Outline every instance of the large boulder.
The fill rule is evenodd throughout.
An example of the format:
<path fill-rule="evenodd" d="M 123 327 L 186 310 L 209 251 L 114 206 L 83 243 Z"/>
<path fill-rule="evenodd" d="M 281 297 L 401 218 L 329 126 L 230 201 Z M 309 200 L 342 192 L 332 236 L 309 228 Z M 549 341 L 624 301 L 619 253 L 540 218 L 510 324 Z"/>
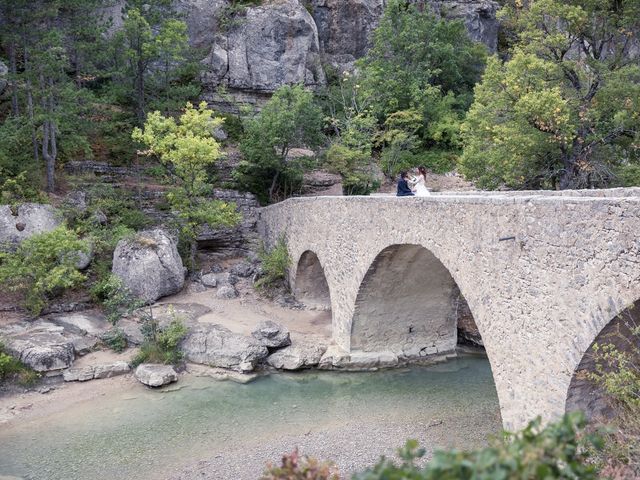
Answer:
<path fill-rule="evenodd" d="M 4 328 L 0 333 L 6 348 L 9 353 L 34 370 L 40 372 L 60 373 L 71 365 L 75 358 L 73 339 L 77 337 L 66 333 L 62 327 L 46 321 L 39 320 L 31 323 L 14 324 Z"/>
<path fill-rule="evenodd" d="M 22 241 L 34 235 L 54 230 L 61 224 L 62 219 L 50 205 L 26 203 L 18 206 L 0 205 L 0 249 L 5 248 L 13 248 Z"/>
<path fill-rule="evenodd" d="M 178 375 L 172 366 L 159 364 L 141 364 L 135 369 L 134 376 L 142 383 L 151 387 L 160 387 L 169 384 L 178 380 Z"/>
<path fill-rule="evenodd" d="M 188 16 L 189 31 L 198 37 L 192 41 L 196 44 L 207 44 L 210 50 L 206 61 L 205 83 L 209 91 L 214 92 L 219 85 L 224 85 L 232 91 L 271 93 L 283 85 L 300 84 L 311 87 L 323 86 L 326 82 L 321 62 L 317 28 L 311 15 L 299 0 L 282 0 L 246 8 L 242 13 L 231 19 L 219 14 L 216 19 Z M 203 25 L 219 24 L 223 18 L 223 27 L 208 32 Z M 218 8 L 218 2 L 211 8 Z"/>
<path fill-rule="evenodd" d="M 241 372 L 253 371 L 254 367 L 268 356 L 268 349 L 256 339 L 235 333 L 222 326 L 214 324 L 203 324 L 190 331 L 181 343 L 180 347 L 186 360 L 195 363 L 231 369 Z"/>
<path fill-rule="evenodd" d="M 285 327 L 272 321 L 268 320 L 260 322 L 256 328 L 252 333 L 253 337 L 265 346 L 269 348 L 280 348 L 285 347 L 291 344 L 290 335 L 289 330 Z"/>
<path fill-rule="evenodd" d="M 327 348 L 326 346 L 316 343 L 304 342 L 302 343 L 295 343 L 272 354 L 267 359 L 267 364 L 275 368 L 287 370 L 295 370 L 313 367 L 318 365 Z"/>
<path fill-rule="evenodd" d="M 154 229 L 141 232 L 131 238 L 123 239 L 117 244 L 113 257 L 113 273 L 121 279 L 126 287 L 130 289 L 132 293 L 147 303 L 151 303 L 162 297 L 179 292 L 184 286 L 185 273 L 182 261 L 177 249 L 176 243 L 168 233 L 161 229 Z"/>

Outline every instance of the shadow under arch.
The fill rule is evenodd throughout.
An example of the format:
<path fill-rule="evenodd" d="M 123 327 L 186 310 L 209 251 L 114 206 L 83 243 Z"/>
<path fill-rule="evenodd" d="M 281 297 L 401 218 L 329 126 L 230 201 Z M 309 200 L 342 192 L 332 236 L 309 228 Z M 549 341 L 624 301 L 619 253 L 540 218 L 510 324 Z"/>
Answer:
<path fill-rule="evenodd" d="M 610 320 L 602 329 L 590 345 L 573 373 L 567 394 L 564 411 L 569 412 L 578 410 L 583 411 L 588 419 L 609 421 L 615 419 L 619 413 L 604 390 L 588 377 L 596 370 L 596 346 L 612 345 L 617 351 L 624 352 L 628 357 L 633 365 L 640 365 L 640 335 L 637 330 L 640 326 L 640 298 L 634 304 L 624 309 Z M 637 329 L 634 335 L 633 329 Z"/>
<path fill-rule="evenodd" d="M 307 250 L 303 252 L 298 261 L 293 289 L 294 297 L 308 307 L 330 311 L 331 309 L 331 298 L 328 283 L 325 276 L 324 269 L 317 256 L 312 250 Z"/>
<path fill-rule="evenodd" d="M 351 349 L 368 352 L 392 351 L 402 357 L 413 358 L 455 350 L 457 342 L 457 320 L 460 292 L 456 283 L 448 269 L 431 251 L 421 245 L 409 244 L 394 244 L 382 250 L 373 261 L 363 279 L 357 297 L 351 327 Z"/>

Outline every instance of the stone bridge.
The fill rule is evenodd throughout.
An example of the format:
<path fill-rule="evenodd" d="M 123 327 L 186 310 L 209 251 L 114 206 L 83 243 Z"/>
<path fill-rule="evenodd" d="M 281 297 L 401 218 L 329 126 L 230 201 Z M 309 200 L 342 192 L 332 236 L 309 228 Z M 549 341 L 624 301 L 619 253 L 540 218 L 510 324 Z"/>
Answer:
<path fill-rule="evenodd" d="M 609 322 L 640 299 L 640 189 L 615 189 L 598 191 L 489 193 L 485 192 L 435 194 L 427 198 L 365 197 L 329 197 L 295 198 L 260 210 L 259 231 L 269 245 L 284 235 L 292 260 L 289 278 L 294 291 L 306 304 L 330 304 L 334 346 L 353 359 L 377 353 L 382 366 L 385 361 L 454 351 L 456 344 L 456 307 L 459 289 L 469 306 L 483 340 L 496 385 L 503 422 L 507 428 L 518 428 L 539 414 L 547 421 L 564 413 L 571 380 L 586 351 Z"/>

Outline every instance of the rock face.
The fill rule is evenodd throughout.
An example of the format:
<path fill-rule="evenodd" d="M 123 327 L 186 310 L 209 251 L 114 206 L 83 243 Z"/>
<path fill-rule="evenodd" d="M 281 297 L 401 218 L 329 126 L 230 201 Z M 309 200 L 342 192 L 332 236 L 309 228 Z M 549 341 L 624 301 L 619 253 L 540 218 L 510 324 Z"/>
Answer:
<path fill-rule="evenodd" d="M 280 0 L 240 9 L 232 6 L 230 0 L 175 0 L 176 6 L 186 17 L 191 45 L 208 51 L 203 79 L 206 92 L 205 98 L 221 110 L 238 111 L 238 104 L 251 104 L 259 107 L 268 100 L 270 94 L 282 85 L 300 83 L 312 88 L 324 85 L 326 81 L 320 59 L 340 71 L 353 69 L 355 60 L 364 56 L 370 45 L 370 37 L 384 11 L 385 0 Z M 435 14 L 463 21 L 472 39 L 485 43 L 492 52 L 496 50 L 498 23 L 496 19 L 497 3 L 491 0 L 414 0 L 434 9 Z M 226 94 L 220 94 L 217 90 L 221 85 L 227 89 Z"/>
<path fill-rule="evenodd" d="M 234 256 L 243 255 L 249 250 L 259 245 L 259 239 L 256 232 L 256 224 L 260 205 L 255 196 L 249 193 L 243 193 L 232 190 L 216 189 L 213 196 L 215 199 L 235 203 L 242 216 L 240 223 L 234 227 L 210 228 L 207 224 L 202 228 L 197 238 L 199 248 L 214 250 L 218 253 Z M 220 172 L 219 175 L 223 178 L 229 178 L 231 170 L 227 172 Z"/>
<path fill-rule="evenodd" d="M 370 44 L 369 40 L 371 31 L 376 27 L 384 9 L 385 0 L 311 0 L 312 14 L 317 26 L 320 46 L 323 53 L 334 67 L 340 70 L 351 70 L 354 61 L 365 54 Z"/>
<path fill-rule="evenodd" d="M 181 343 L 180 347 L 188 361 L 211 366 L 227 368 L 242 372 L 252 371 L 268 354 L 267 348 L 254 338 L 234 333 L 219 325 L 203 324 L 193 329 Z"/>
<path fill-rule="evenodd" d="M 432 3 L 434 10 L 444 17 L 448 19 L 462 20 L 463 21 L 471 39 L 485 44 L 491 52 L 497 51 L 497 42 L 499 25 L 496 15 L 499 6 L 497 2 L 490 0 L 433 0 Z"/>
<path fill-rule="evenodd" d="M 193 45 L 206 44 L 211 48 L 206 64 L 205 84 L 211 91 L 221 85 L 233 90 L 271 93 L 282 85 L 299 83 L 311 87 L 325 85 L 325 78 L 321 63 L 317 29 L 312 17 L 303 5 L 297 0 L 284 0 L 263 5 L 246 8 L 243 13 L 227 20 L 222 2 L 212 2 L 210 13 L 203 18 L 193 12 L 202 11 L 198 3 L 192 6 L 192 13 L 189 17 Z M 218 34 L 213 37 L 204 24 L 216 25 Z"/>
<path fill-rule="evenodd" d="M 281 348 L 291 344 L 289 329 L 272 321 L 263 321 L 258 324 L 256 329 L 252 332 L 252 336 L 262 344 L 269 348 Z"/>
<path fill-rule="evenodd" d="M 323 345 L 307 343 L 295 343 L 292 345 L 277 351 L 267 358 L 267 364 L 275 368 L 287 370 L 295 370 L 312 367 L 318 365 L 323 355 L 328 348 Z"/>
<path fill-rule="evenodd" d="M 137 367 L 134 373 L 135 377 L 142 383 L 151 387 L 160 387 L 169 384 L 178 380 L 178 376 L 173 367 L 169 365 L 153 364 L 142 364 Z"/>
<path fill-rule="evenodd" d="M 27 203 L 14 207 L 4 205 L 0 206 L 0 247 L 11 248 L 28 238 L 36 234 L 47 232 L 53 230 L 61 224 L 61 219 L 50 205 L 37 204 L 31 203 Z"/>
<path fill-rule="evenodd" d="M 63 372 L 63 377 L 64 381 L 86 381 L 96 379 L 110 378 L 128 373 L 131 369 L 128 363 L 123 361 L 119 361 L 111 364 L 102 364 L 93 366 L 70 368 Z"/>
<path fill-rule="evenodd" d="M 146 302 L 150 303 L 162 297 L 179 292 L 184 286 L 184 268 L 174 240 L 164 231 L 159 228 L 138 233 L 134 238 L 121 240 L 117 245 L 114 253 L 112 270 L 134 294 Z"/>
<path fill-rule="evenodd" d="M 303 196 L 339 196 L 343 195 L 342 177 L 338 174 L 335 174 L 323 171 L 314 171 L 303 174 L 303 179 L 302 192 Z"/>

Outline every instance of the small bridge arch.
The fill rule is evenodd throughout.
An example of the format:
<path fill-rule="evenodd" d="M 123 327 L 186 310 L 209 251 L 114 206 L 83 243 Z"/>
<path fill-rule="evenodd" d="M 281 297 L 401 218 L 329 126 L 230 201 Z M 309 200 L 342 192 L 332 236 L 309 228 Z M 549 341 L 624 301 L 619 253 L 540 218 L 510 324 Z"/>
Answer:
<path fill-rule="evenodd" d="M 331 310 L 331 298 L 330 291 L 325 274 L 324 269 L 316 253 L 311 250 L 305 250 L 300 256 L 296 264 L 293 286 L 293 292 L 295 297 L 304 304 L 309 307 L 327 310 Z"/>

